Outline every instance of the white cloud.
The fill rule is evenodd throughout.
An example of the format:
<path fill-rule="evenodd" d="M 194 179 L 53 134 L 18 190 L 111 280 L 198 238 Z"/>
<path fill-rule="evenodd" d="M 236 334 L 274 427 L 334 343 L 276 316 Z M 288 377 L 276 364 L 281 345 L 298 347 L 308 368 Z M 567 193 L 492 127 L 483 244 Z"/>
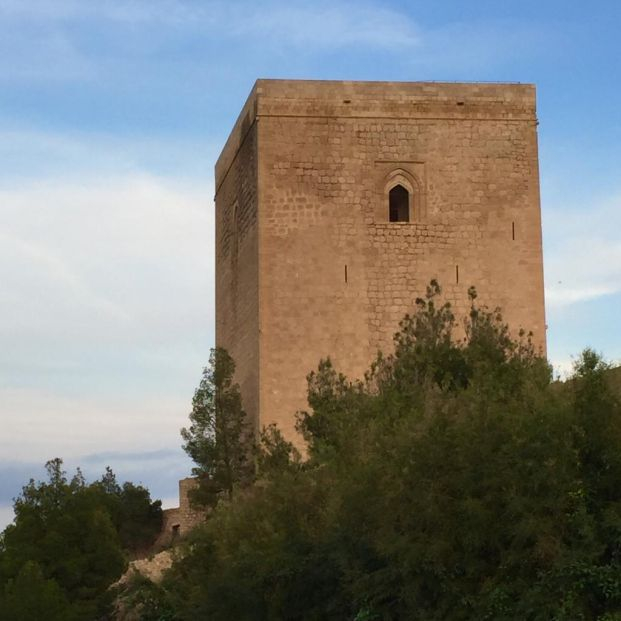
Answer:
<path fill-rule="evenodd" d="M 107 186 L 110 177 L 119 181 L 130 177 L 141 178 L 146 170 L 153 171 L 152 177 L 170 178 L 173 172 L 177 178 L 202 176 L 206 180 L 211 180 L 213 163 L 219 151 L 220 145 L 211 144 L 203 137 L 190 138 L 165 136 L 113 134 L 100 131 L 81 132 L 68 129 L 62 132 L 46 131 L 28 126 L 0 124 L 0 189 L 23 188 L 28 184 L 24 179 L 53 180 L 56 186 L 63 180 L 78 180 L 79 188 L 84 186 L 83 178 L 90 183 L 97 182 Z M 206 184 L 201 182 L 200 187 L 204 188 Z M 186 186 L 192 187 L 195 192 L 201 188 Z"/>
<path fill-rule="evenodd" d="M 555 285 L 554 283 L 546 287 L 546 302 L 549 307 L 562 307 L 577 303 L 584 302 L 607 295 L 613 294 L 619 289 L 612 286 L 585 286 L 581 288 L 564 287 L 562 281 L 558 281 Z"/>
<path fill-rule="evenodd" d="M 13 0 L 0 0 L 0 14 L 7 19 L 27 20 L 33 22 L 44 21 L 57 24 L 71 20 L 92 20 L 132 24 L 149 23 L 170 27 L 202 28 L 206 34 L 228 37 L 244 37 L 263 38 L 272 44 L 278 42 L 299 45 L 313 44 L 337 48 L 355 44 L 392 48 L 418 43 L 417 28 L 407 14 L 387 7 L 378 2 L 362 2 L 317 0 L 313 4 L 275 0 L 259 3 L 243 0 L 230 1 L 216 0 L 196 3 L 185 0 L 136 0 L 132 2 L 106 2 L 90 3 L 73 0 L 32 0 L 28 2 Z"/>
<path fill-rule="evenodd" d="M 546 298 L 548 308 L 554 310 L 621 292 L 621 194 L 608 198 L 595 200 L 586 208 L 575 208 L 570 205 L 544 207 L 544 235 Z"/>
<path fill-rule="evenodd" d="M 375 48 L 394 49 L 419 45 L 420 37 L 417 26 L 408 15 L 375 3 L 326 2 L 321 1 L 308 4 L 273 2 L 265 4 L 246 3 L 242 10 L 230 4 L 226 5 L 228 10 L 222 14 L 223 20 L 235 35 L 263 38 L 267 41 L 284 43 L 301 47 L 312 46 L 318 48 L 336 49 L 354 45 L 363 45 Z"/>
<path fill-rule="evenodd" d="M 199 313 L 209 321 L 209 313 L 206 309 L 213 283 L 212 218 L 212 184 L 194 187 L 143 175 L 129 177 L 29 184 L 27 188 L 0 190 L 0 273 L 4 286 L 0 296 L 0 316 L 11 325 L 11 334 L 60 328 L 84 339 L 99 333 L 123 339 L 144 336 L 145 330 L 173 328 L 176 334 L 184 321 L 197 319 Z M 6 333 L 6 327 L 0 326 L 0 334 Z"/>
<path fill-rule="evenodd" d="M 84 278 L 79 276 L 76 269 L 71 267 L 67 261 L 62 259 L 52 251 L 46 248 L 42 243 L 18 238 L 0 232 L 0 258 L 4 259 L 0 272 L 4 284 L 13 282 L 15 288 L 6 287 L 3 296 L 12 303 L 23 304 L 25 308 L 31 305 L 27 301 L 32 302 L 35 298 L 33 290 L 20 296 L 18 291 L 23 285 L 23 280 L 30 277 L 38 292 L 48 286 L 54 289 L 54 294 L 71 304 L 77 304 L 117 320 L 124 321 L 129 320 L 129 316 L 122 306 L 103 296 Z M 19 202 L 14 196 L 0 194 L 0 200 Z M 15 313 L 15 317 L 23 320 L 29 317 Z M 15 283 L 17 273 L 21 283 Z"/>
<path fill-rule="evenodd" d="M 496 63 L 508 53 L 534 54 L 554 36 L 549 29 L 509 20 L 449 22 L 440 27 L 424 29 L 416 20 L 414 8 L 406 10 L 388 6 L 380 1 L 318 0 L 312 3 L 280 0 L 269 0 L 259 3 L 248 0 L 209 0 L 199 3 L 182 0 L 136 0 L 129 2 L 107 2 L 89 3 L 78 0 L 0 0 L 0 14 L 6 18 L 58 24 L 78 20 L 136 26 L 147 25 L 158 30 L 150 30 L 150 40 L 178 30 L 199 31 L 207 38 L 228 39 L 236 38 L 255 42 L 262 41 L 264 48 L 290 46 L 316 51 L 354 46 L 365 46 L 377 49 L 395 50 L 416 47 L 420 52 L 410 60 L 427 63 L 434 61 L 442 65 L 448 61 L 478 65 L 490 62 Z"/>
<path fill-rule="evenodd" d="M 190 409 L 191 394 L 181 395 L 144 394 L 139 398 L 121 395 L 97 396 L 66 394 L 34 388 L 23 389 L 11 388 L 0 388 L 0 401 L 2 405 L 2 435 L 0 439 L 0 451 L 3 461 L 27 461 L 41 464 L 55 456 L 74 461 L 87 452 L 96 453 L 106 451 L 113 447 L 115 451 L 146 451 L 181 446 L 179 429 L 188 423 L 187 415 Z M 121 466 L 128 460 L 121 460 Z"/>
<path fill-rule="evenodd" d="M 5 25 L 0 27 L 0 52 L 0 79 L 89 81 L 88 87 L 100 92 L 102 86 L 122 83 L 126 87 L 135 86 L 137 76 L 149 75 L 149 88 L 159 83 L 176 83 L 186 89 L 197 83 L 209 89 L 215 80 L 227 80 L 230 73 L 221 70 L 228 67 L 240 78 L 256 77 L 270 58 L 279 60 L 276 71 L 290 72 L 293 65 L 306 74 L 317 67 L 325 71 L 321 60 L 330 53 L 354 54 L 349 60 L 364 58 L 370 53 L 390 53 L 395 59 L 386 69 L 392 78 L 424 70 L 428 78 L 468 78 L 499 67 L 505 62 L 543 54 L 560 54 L 571 42 L 565 40 L 547 24 L 534 25 L 516 20 L 478 20 L 445 22 L 442 26 L 427 26 L 418 19 L 416 7 L 391 6 L 378 0 L 317 0 L 313 3 L 281 0 L 206 0 L 200 3 L 187 0 L 150 0 L 86 2 L 78 0 L 0 0 L 0 16 Z M 193 76 L 187 81 L 174 82 L 181 75 Z M 246 66 L 247 74 L 238 66 L 241 61 Z M 154 73 L 154 61 L 160 70 Z"/>
<path fill-rule="evenodd" d="M 42 462 L 52 456 L 66 457 L 107 450 L 155 450 L 180 444 L 178 429 L 187 422 L 192 393 L 213 342 L 213 184 L 181 181 L 141 174 L 32 181 L 22 187 L 0 188 L 0 378 L 1 425 L 0 452 L 1 458 Z"/>

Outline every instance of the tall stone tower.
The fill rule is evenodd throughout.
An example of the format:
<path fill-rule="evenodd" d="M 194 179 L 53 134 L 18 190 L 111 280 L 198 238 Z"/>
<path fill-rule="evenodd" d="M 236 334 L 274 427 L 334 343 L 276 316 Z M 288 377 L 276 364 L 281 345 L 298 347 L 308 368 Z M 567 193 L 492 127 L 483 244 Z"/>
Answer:
<path fill-rule="evenodd" d="M 545 351 L 545 329 L 535 96 L 534 85 L 260 80 L 255 84 L 216 165 L 216 341 L 235 357 L 244 404 L 258 428 L 276 422 L 288 438 L 295 438 L 294 413 L 306 406 L 306 375 L 322 357 L 331 356 L 338 369 L 353 378 L 361 377 L 378 350 L 389 351 L 398 323 L 433 277 L 438 279 L 458 314 L 468 311 L 467 287 L 476 285 L 481 303 L 501 307 L 510 326 L 534 331 L 535 343 Z"/>

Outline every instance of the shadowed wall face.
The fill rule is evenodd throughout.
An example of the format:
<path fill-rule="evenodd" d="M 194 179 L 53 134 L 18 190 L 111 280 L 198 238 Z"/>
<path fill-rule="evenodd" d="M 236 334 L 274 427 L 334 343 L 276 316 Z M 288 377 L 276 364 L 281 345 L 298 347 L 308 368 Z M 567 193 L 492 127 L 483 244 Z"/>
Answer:
<path fill-rule="evenodd" d="M 360 378 L 379 349 L 388 351 L 400 319 L 410 311 L 432 277 L 438 279 L 459 316 L 468 311 L 467 289 L 476 285 L 481 303 L 504 309 L 505 318 L 516 332 L 520 327 L 533 331 L 535 343 L 545 351 L 545 329 L 535 101 L 533 85 L 275 81 L 258 80 L 216 166 L 216 281 L 217 344 L 228 349 L 237 362 L 244 403 L 258 427 L 276 422 L 288 438 L 295 439 L 295 412 L 306 407 L 306 375 L 322 357 L 331 356 L 340 372 Z"/>

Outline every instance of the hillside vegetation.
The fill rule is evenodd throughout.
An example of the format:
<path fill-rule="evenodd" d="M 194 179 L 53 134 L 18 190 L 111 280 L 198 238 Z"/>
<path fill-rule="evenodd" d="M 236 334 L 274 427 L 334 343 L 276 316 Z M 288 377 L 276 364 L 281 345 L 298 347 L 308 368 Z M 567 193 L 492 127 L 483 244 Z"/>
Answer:
<path fill-rule="evenodd" d="M 59 458 L 46 463 L 48 481 L 31 480 L 14 502 L 15 520 L 0 536 L 0 621 L 90 621 L 106 618 L 112 609 L 114 595 L 108 587 L 125 571 L 128 558 L 151 545 L 162 526 L 161 501 L 151 501 L 148 489 L 128 482 L 120 486 L 109 468 L 98 482 L 87 483 L 79 470 L 71 479 L 67 478 Z"/>
<path fill-rule="evenodd" d="M 476 308 L 475 292 L 463 342 L 453 339 L 455 320 L 448 305 L 441 303 L 439 287 L 433 282 L 412 316 L 405 317 L 395 337 L 394 355 L 378 357 L 362 383 L 347 380 L 326 359 L 308 378 L 309 411 L 298 414 L 298 427 L 308 443 L 308 458 L 305 462 L 274 428 L 267 430 L 257 456 L 259 468 L 254 485 L 246 477 L 222 479 L 223 455 L 212 452 L 197 470 L 223 492 L 211 517 L 187 543 L 184 556 L 174 563 L 161 585 L 141 581 L 132 594 L 136 615 L 143 620 L 291 620 L 534 621 L 621 620 L 621 412 L 618 369 L 613 371 L 589 349 L 577 360 L 574 378 L 559 387 L 546 361 L 536 354 L 525 335 L 513 342 L 498 313 Z M 221 426 L 208 433 L 225 433 L 227 410 L 215 411 Z M 190 434 L 198 457 L 200 434 Z M 213 448 L 213 435 L 207 435 L 208 447 Z"/>
<path fill-rule="evenodd" d="M 165 562 L 173 565 L 156 584 L 140 574 L 128 574 L 119 586 L 112 587 L 132 557 L 148 548 L 161 528 L 162 508 L 141 485 L 119 484 L 109 468 L 99 481 L 87 483 L 79 471 L 69 480 L 58 458 L 47 463 L 48 481 L 28 483 L 15 502 L 16 520 L 0 536 L 0 621 L 110 621 L 120 616 L 127 621 L 325 621 L 621 621 L 621 368 L 612 368 L 590 349 L 577 358 L 574 375 L 565 382 L 553 381 L 550 365 L 533 350 L 527 334 L 514 341 L 498 312 L 477 308 L 475 290 L 471 290 L 472 309 L 465 323 L 465 338 L 456 340 L 455 319 L 434 281 L 423 299 L 416 300 L 416 311 L 400 323 L 392 356 L 379 355 L 361 382 L 348 380 L 326 359 L 308 377 L 308 411 L 298 413 L 298 429 L 309 447 L 305 460 L 274 426 L 264 429 L 255 447 L 234 378 L 234 362 L 224 350 L 214 350 L 193 400 L 189 427 L 182 431 L 185 449 L 194 460 L 198 487 L 193 501 L 210 508 L 209 519 Z"/>

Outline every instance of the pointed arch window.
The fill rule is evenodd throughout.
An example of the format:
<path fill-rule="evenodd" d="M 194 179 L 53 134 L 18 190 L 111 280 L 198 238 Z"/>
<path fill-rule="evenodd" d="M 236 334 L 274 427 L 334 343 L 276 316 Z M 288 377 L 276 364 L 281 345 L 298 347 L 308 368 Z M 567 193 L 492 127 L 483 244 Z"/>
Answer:
<path fill-rule="evenodd" d="M 419 177 L 410 171 L 400 167 L 392 170 L 384 177 L 381 189 L 381 199 L 376 203 L 375 214 L 377 222 L 404 223 L 412 223 L 421 222 L 424 218 L 425 214 L 424 195 Z"/>
<path fill-rule="evenodd" d="M 397 184 L 389 190 L 389 222 L 410 222 L 410 204 L 411 200 L 410 193 L 403 185 Z"/>

